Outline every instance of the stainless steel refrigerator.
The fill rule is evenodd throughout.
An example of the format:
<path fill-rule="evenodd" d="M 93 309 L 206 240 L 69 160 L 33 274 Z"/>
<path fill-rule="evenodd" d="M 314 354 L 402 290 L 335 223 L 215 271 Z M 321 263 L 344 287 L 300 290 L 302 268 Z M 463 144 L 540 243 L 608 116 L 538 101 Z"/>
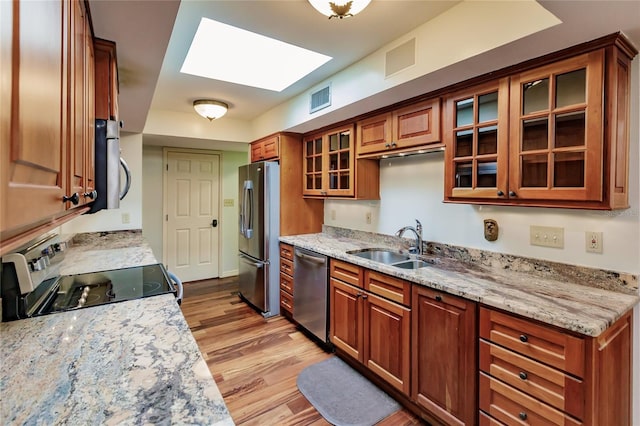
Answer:
<path fill-rule="evenodd" d="M 278 162 L 258 162 L 239 167 L 239 287 L 241 297 L 267 317 L 279 314 L 279 206 L 280 202 L 279 167 Z"/>

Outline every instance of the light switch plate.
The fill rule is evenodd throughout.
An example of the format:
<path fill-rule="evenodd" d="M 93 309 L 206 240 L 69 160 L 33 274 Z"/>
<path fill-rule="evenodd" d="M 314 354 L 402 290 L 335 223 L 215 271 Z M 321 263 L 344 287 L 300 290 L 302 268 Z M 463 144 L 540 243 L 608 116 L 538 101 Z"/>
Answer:
<path fill-rule="evenodd" d="M 530 244 L 540 246 L 556 248 L 564 248 L 564 228 L 556 227 L 536 226 L 532 225 L 530 228 Z"/>
<path fill-rule="evenodd" d="M 233 207 L 234 205 L 234 199 L 223 199 L 224 207 Z"/>

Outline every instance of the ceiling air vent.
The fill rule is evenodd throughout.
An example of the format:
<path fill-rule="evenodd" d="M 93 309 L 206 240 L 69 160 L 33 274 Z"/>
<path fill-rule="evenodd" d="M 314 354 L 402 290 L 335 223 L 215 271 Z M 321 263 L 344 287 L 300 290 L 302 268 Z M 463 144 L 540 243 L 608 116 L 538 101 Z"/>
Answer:
<path fill-rule="evenodd" d="M 331 86 L 330 84 L 316 91 L 311 93 L 310 100 L 310 113 L 313 113 L 317 111 L 327 107 L 331 105 Z"/>
<path fill-rule="evenodd" d="M 385 56 L 385 78 L 390 76 L 415 64 L 416 62 L 416 56 L 415 52 L 416 48 L 416 39 L 413 38 L 408 41 L 387 52 Z"/>

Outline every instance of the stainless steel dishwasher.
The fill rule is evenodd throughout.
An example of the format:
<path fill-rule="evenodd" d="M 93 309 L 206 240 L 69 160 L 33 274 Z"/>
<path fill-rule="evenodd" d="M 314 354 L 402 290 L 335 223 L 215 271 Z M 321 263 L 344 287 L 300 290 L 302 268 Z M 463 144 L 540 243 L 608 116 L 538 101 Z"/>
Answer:
<path fill-rule="evenodd" d="M 328 258 L 323 255 L 307 250 L 296 247 L 294 251 L 294 285 L 293 300 L 294 308 L 293 319 L 301 326 L 314 335 L 324 343 L 328 343 L 328 305 L 327 301 L 328 295 L 327 281 L 328 273 Z"/>

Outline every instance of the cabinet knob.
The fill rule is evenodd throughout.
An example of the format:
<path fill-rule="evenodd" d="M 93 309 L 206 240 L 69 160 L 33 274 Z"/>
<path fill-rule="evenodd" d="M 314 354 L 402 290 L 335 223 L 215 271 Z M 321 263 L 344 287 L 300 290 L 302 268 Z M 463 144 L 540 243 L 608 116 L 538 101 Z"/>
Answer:
<path fill-rule="evenodd" d="M 442 300 L 442 299 L 441 295 L 436 295 L 435 298 L 436 301 L 441 302 Z"/>
<path fill-rule="evenodd" d="M 385 144 L 385 148 L 389 149 L 391 146 L 391 144 L 387 143 Z"/>
<path fill-rule="evenodd" d="M 83 193 L 83 196 L 92 200 L 95 200 L 97 197 L 97 191 L 95 190 L 92 191 Z"/>
<path fill-rule="evenodd" d="M 70 201 L 72 204 L 77 205 L 78 205 L 79 201 L 79 194 L 76 192 L 70 196 L 66 196 L 66 195 L 62 197 L 64 203 L 65 202 Z"/>
<path fill-rule="evenodd" d="M 519 414 L 519 418 L 524 421 L 525 420 L 527 419 L 527 414 L 524 412 L 520 412 Z"/>
<path fill-rule="evenodd" d="M 511 197 L 515 197 L 517 196 L 515 192 L 513 191 L 509 191 L 509 196 Z"/>
<path fill-rule="evenodd" d="M 523 334 L 524 335 L 520 335 L 520 341 L 524 343 L 528 342 L 528 336 Z"/>
<path fill-rule="evenodd" d="M 364 293 L 360 296 L 362 296 L 362 299 L 367 299 L 368 297 L 369 296 L 365 293 Z"/>
<path fill-rule="evenodd" d="M 526 372 L 520 372 L 519 375 L 520 379 L 525 380 L 527 380 L 528 376 Z"/>
<path fill-rule="evenodd" d="M 396 142 L 392 142 L 391 145 L 392 148 L 397 147 L 397 143 Z"/>
<path fill-rule="evenodd" d="M 497 195 L 501 197 L 504 196 L 504 192 L 500 190 L 497 192 Z"/>

